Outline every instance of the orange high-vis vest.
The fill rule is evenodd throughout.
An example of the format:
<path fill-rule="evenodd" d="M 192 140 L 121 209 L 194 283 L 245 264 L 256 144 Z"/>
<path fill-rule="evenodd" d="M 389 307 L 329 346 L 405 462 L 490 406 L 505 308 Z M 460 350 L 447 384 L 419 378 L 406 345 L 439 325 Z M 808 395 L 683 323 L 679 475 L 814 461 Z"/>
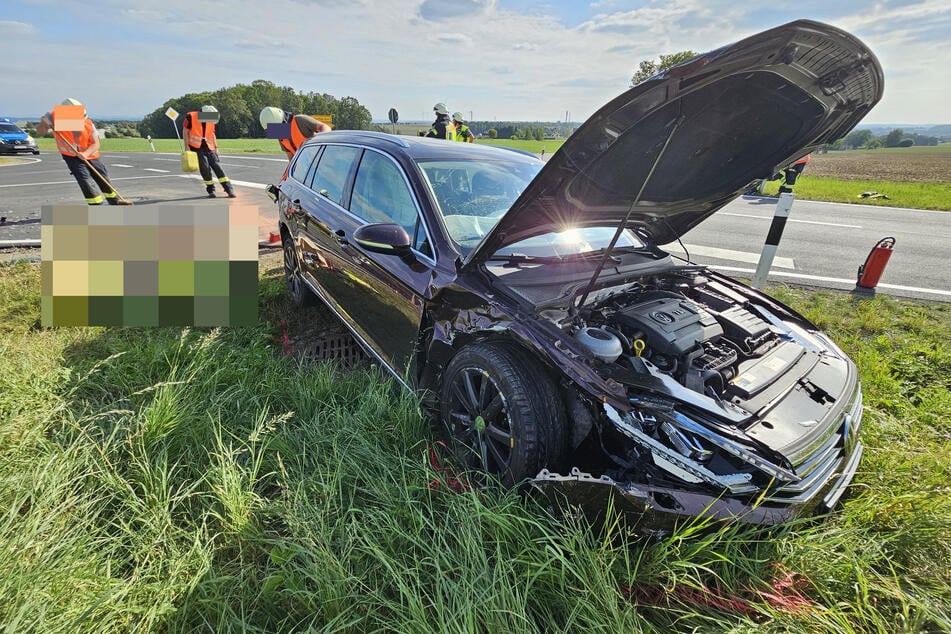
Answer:
<path fill-rule="evenodd" d="M 215 122 L 200 122 L 198 119 L 198 111 L 193 111 L 186 114 L 186 119 L 189 123 L 188 127 L 183 124 L 183 135 L 187 145 L 192 148 L 197 149 L 201 148 L 203 139 L 210 150 L 217 150 L 215 131 Z"/>
<path fill-rule="evenodd" d="M 288 139 L 280 139 L 279 142 L 281 146 L 284 150 L 293 154 L 307 139 L 301 131 L 298 125 L 295 115 L 290 118 L 290 125 L 291 137 Z"/>
<path fill-rule="evenodd" d="M 60 153 L 65 156 L 77 156 L 77 154 L 70 145 L 71 144 L 83 152 L 93 145 L 95 138 L 95 129 L 93 121 L 86 116 L 83 125 L 83 129 L 81 132 L 73 131 L 55 131 L 54 136 L 56 140 L 57 148 Z M 98 150 L 95 154 L 88 157 L 90 159 L 94 159 L 99 157 Z"/>

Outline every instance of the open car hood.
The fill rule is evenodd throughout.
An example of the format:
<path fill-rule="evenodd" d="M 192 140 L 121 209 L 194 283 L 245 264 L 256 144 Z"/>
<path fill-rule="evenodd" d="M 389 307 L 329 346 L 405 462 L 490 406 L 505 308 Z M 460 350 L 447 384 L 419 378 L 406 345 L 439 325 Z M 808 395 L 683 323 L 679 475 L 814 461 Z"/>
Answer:
<path fill-rule="evenodd" d="M 882 97 L 883 83 L 882 69 L 873 53 L 855 37 L 830 25 L 798 20 L 691 59 L 637 85 L 605 105 L 575 131 L 467 259 L 466 267 L 481 263 L 499 249 L 529 237 L 580 226 L 627 226 L 657 245 L 674 241 L 734 198 L 754 180 L 766 177 L 822 144 L 834 142 L 854 127 Z"/>

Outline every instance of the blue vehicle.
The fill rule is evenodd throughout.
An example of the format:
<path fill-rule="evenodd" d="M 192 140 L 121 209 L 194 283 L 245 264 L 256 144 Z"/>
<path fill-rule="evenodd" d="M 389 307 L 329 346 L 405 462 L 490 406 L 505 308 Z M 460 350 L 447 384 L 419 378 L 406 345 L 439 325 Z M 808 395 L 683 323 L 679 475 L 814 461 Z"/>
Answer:
<path fill-rule="evenodd" d="M 0 120 L 0 154 L 8 153 L 29 152 L 35 155 L 39 155 L 39 149 L 34 139 L 16 125 L 12 119 L 8 117 L 2 117 Z"/>

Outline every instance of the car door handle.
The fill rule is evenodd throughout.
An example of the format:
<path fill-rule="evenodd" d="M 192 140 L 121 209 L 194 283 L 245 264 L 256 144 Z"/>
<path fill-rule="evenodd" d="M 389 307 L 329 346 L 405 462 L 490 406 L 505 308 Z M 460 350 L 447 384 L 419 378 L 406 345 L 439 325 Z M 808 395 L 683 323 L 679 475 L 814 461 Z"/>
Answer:
<path fill-rule="evenodd" d="M 337 239 L 338 244 L 343 245 L 348 245 L 349 243 L 344 230 L 340 228 L 340 230 L 335 231 L 336 241 Z"/>

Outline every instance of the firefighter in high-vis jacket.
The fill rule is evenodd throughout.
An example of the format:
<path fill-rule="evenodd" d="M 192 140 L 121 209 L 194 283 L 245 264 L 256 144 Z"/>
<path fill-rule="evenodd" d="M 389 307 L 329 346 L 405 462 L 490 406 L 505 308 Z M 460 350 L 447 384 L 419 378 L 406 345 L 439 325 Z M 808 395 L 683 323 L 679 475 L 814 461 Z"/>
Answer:
<path fill-rule="evenodd" d="M 462 112 L 455 112 L 452 116 L 452 120 L 455 127 L 455 140 L 458 141 L 472 143 L 474 142 L 474 136 L 468 127 L 464 123 Z"/>
<path fill-rule="evenodd" d="M 130 201 L 120 198 L 108 182 L 108 170 L 99 158 L 100 145 L 93 121 L 87 115 L 83 107 L 82 131 L 67 131 L 57 130 L 55 126 L 55 111 L 44 114 L 37 128 L 37 134 L 43 136 L 52 130 L 59 151 L 73 176 L 77 181 L 88 205 L 100 205 L 105 201 L 112 205 L 131 205 Z M 82 106 L 80 101 L 68 97 L 61 105 Z"/>
<path fill-rule="evenodd" d="M 307 140 L 319 133 L 328 132 L 332 130 L 331 126 L 308 115 L 286 112 L 277 107 L 269 106 L 262 109 L 258 119 L 266 131 L 269 124 L 289 124 L 291 135 L 287 138 L 279 138 L 279 144 L 286 154 L 289 160 L 293 157 L 299 147 Z"/>
<path fill-rule="evenodd" d="M 448 109 L 445 103 L 440 102 L 435 104 L 434 111 L 436 115 L 436 119 L 429 130 L 424 136 L 430 138 L 438 138 L 452 141 L 456 140 L 455 135 L 455 127 L 449 115 Z"/>
<path fill-rule="evenodd" d="M 216 197 L 214 181 L 212 175 L 212 171 L 230 199 L 236 197 L 233 185 L 225 174 L 220 164 L 217 149 L 215 130 L 218 111 L 214 106 L 206 105 L 201 108 L 201 117 L 198 111 L 191 111 L 186 114 L 183 123 L 183 137 L 189 149 L 196 152 L 198 156 L 199 170 L 205 185 L 208 197 L 212 198 Z"/>

